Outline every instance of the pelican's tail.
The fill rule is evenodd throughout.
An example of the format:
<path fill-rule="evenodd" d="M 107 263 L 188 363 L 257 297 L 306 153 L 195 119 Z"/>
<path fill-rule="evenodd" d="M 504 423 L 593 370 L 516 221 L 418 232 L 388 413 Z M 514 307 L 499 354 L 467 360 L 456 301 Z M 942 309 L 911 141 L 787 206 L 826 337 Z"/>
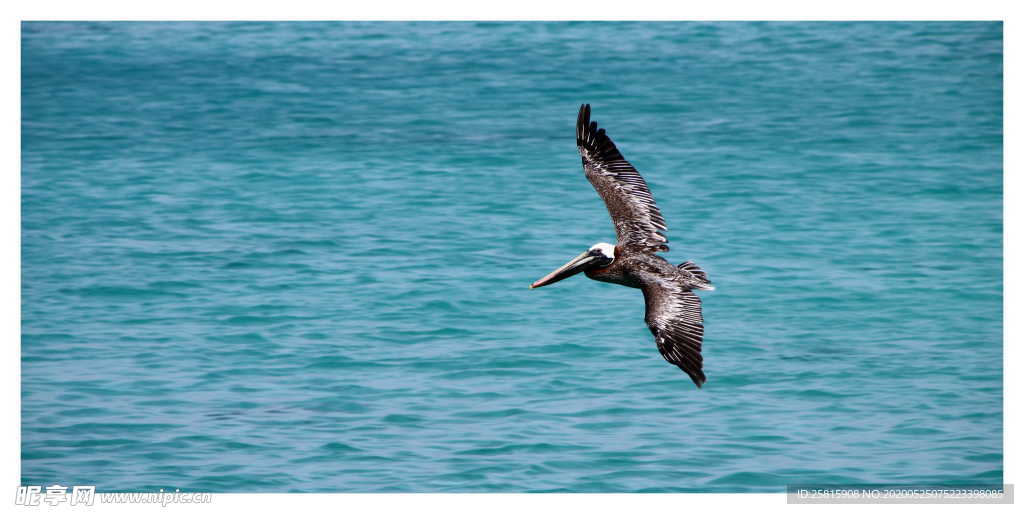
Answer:
<path fill-rule="evenodd" d="M 686 272 L 691 276 L 689 281 L 692 288 L 704 290 L 714 290 L 715 288 L 709 280 L 705 271 L 696 264 L 691 261 L 687 261 L 677 266 L 679 269 Z"/>

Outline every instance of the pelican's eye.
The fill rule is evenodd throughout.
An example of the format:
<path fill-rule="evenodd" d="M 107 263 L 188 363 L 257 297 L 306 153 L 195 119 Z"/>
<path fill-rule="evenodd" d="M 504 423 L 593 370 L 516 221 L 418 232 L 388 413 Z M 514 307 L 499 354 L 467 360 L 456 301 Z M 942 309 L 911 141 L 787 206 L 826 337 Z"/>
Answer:
<path fill-rule="evenodd" d="M 589 255 L 594 256 L 603 257 L 604 255 L 600 248 L 596 248 L 591 250 L 590 249 Z"/>

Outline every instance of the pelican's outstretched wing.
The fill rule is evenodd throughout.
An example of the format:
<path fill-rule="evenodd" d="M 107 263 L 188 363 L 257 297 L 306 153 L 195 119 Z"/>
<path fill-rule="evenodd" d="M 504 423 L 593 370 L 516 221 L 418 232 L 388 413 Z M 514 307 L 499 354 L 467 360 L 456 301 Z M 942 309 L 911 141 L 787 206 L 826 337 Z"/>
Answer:
<path fill-rule="evenodd" d="M 583 104 L 580 109 L 577 124 L 577 143 L 586 175 L 604 201 L 615 226 L 619 245 L 626 245 L 644 248 L 651 252 L 668 251 L 667 238 L 661 233 L 668 228 L 643 178 L 631 164 L 627 162 L 603 129 L 599 129 L 596 122 L 590 122 L 590 104 Z"/>
<path fill-rule="evenodd" d="M 646 282 L 642 287 L 646 305 L 646 313 L 645 320 L 654 336 L 658 348 L 665 360 L 679 367 L 688 374 L 695 384 L 700 388 L 707 379 L 702 371 L 703 361 L 701 353 L 703 334 L 703 322 L 700 299 L 695 293 L 672 281 L 667 280 Z"/>

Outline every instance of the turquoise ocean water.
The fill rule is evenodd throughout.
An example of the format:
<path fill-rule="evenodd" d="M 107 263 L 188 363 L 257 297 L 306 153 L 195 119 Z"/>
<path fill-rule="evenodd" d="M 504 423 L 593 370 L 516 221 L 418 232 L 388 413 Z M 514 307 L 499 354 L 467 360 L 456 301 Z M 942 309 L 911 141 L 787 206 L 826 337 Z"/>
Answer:
<path fill-rule="evenodd" d="M 309 491 L 580 491 L 776 491 L 797 483 L 993 484 L 1002 482 L 1002 27 L 1000 23 L 27 23 L 22 25 L 22 483 L 97 485 L 100 490 Z M 576 278 L 532 292 L 526 286 L 595 242 L 615 240 L 603 205 L 582 174 L 574 140 L 575 111 L 584 101 L 648 182 L 669 225 L 670 261 L 698 261 L 719 289 L 704 293 L 706 386 L 700 390 L 656 352 L 638 290 Z"/>

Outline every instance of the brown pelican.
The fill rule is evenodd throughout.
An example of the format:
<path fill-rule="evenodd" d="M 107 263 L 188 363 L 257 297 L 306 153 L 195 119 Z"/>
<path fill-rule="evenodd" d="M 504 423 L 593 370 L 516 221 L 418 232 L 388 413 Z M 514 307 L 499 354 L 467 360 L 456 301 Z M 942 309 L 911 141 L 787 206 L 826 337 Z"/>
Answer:
<path fill-rule="evenodd" d="M 576 138 L 585 174 L 605 203 L 616 229 L 617 244 L 597 243 L 561 267 L 533 283 L 531 289 L 551 284 L 581 272 L 591 279 L 642 289 L 646 306 L 645 320 L 663 358 L 681 368 L 699 388 L 706 380 L 702 367 L 701 347 L 703 336 L 703 322 L 700 300 L 693 289 L 714 290 L 705 272 L 690 260 L 675 267 L 655 252 L 668 251 L 667 239 L 662 233 L 667 226 L 644 180 L 635 168 L 627 162 L 603 129 L 590 120 L 590 105 L 585 104 L 580 107 L 576 128 Z"/>

